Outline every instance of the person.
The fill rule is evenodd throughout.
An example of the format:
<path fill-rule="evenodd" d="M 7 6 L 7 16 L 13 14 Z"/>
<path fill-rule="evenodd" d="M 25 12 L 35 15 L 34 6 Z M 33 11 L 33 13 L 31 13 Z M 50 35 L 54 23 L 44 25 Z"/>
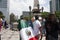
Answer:
<path fill-rule="evenodd" d="M 18 22 L 18 27 L 17 28 L 19 32 L 21 28 L 20 25 L 21 27 L 20 19 L 16 22 Z"/>
<path fill-rule="evenodd" d="M 33 30 L 33 23 L 35 20 L 35 18 L 33 16 L 30 21 L 28 23 L 29 26 L 32 27 Z"/>
<path fill-rule="evenodd" d="M 42 24 L 42 17 L 39 17 L 39 20 Z"/>
<path fill-rule="evenodd" d="M 60 34 L 60 19 L 59 16 L 57 20 L 59 24 L 59 29 L 58 33 Z"/>
<path fill-rule="evenodd" d="M 45 19 L 46 18 L 42 17 L 42 22 L 41 22 L 43 30 L 42 28 L 42 33 L 45 37 L 46 33 L 45 24 Z"/>
<path fill-rule="evenodd" d="M 2 21 L 0 17 L 0 31 L 1 33 L 2 26 Z M 0 35 L 0 40 L 1 40 L 1 34 Z"/>
<path fill-rule="evenodd" d="M 13 30 L 13 22 L 10 22 L 10 29 Z"/>
<path fill-rule="evenodd" d="M 6 21 L 5 20 L 5 24 L 4 25 L 6 30 L 8 27 L 8 25 Z"/>
<path fill-rule="evenodd" d="M 20 20 L 17 22 L 19 22 L 18 26 L 18 30 L 21 31 L 21 29 L 28 27 L 27 23 L 23 16 L 22 16 Z M 20 40 L 23 40 L 21 38 L 21 34 L 20 36 Z"/>
<path fill-rule="evenodd" d="M 2 25 L 2 21 L 0 17 L 0 33 L 1 31 Z"/>
<path fill-rule="evenodd" d="M 38 18 L 39 18 L 36 14 L 35 18 L 35 22 L 34 20 L 33 25 L 34 35 L 36 35 L 36 38 L 39 39 L 39 38 L 42 34 L 42 29 L 41 24 Z M 40 31 L 40 35 L 39 33 Z"/>
<path fill-rule="evenodd" d="M 3 26 L 6 30 L 8 28 L 8 24 L 6 20 L 3 18 L 2 20 Z"/>
<path fill-rule="evenodd" d="M 5 27 L 5 19 L 3 17 L 2 21 L 4 29 Z"/>
<path fill-rule="evenodd" d="M 18 21 L 18 30 L 20 31 L 22 28 L 27 27 L 26 24 L 26 22 L 23 17 Z"/>
<path fill-rule="evenodd" d="M 56 18 L 55 14 L 49 14 L 47 18 L 46 19 L 45 25 L 46 31 L 46 40 L 58 40 L 58 28 L 59 26 L 57 21 Z"/>

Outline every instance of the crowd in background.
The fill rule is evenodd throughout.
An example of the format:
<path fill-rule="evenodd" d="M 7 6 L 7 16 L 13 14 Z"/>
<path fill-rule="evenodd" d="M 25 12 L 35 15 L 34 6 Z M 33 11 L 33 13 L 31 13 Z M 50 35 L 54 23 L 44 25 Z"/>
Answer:
<path fill-rule="evenodd" d="M 22 28 L 30 27 L 29 26 L 33 28 L 31 29 L 33 29 L 37 39 L 38 39 L 40 35 L 41 37 L 42 40 L 43 33 L 45 37 L 46 35 L 46 40 L 58 40 L 58 33 L 60 30 L 60 19 L 57 18 L 55 14 L 49 14 L 46 18 L 44 17 L 40 17 L 36 15 L 36 16 L 31 18 L 31 20 L 28 20 L 26 19 L 22 16 L 18 22 L 19 24 L 18 23 L 18 28 L 19 32 Z M 7 24 L 6 20 L 5 20 L 1 18 L 0 19 L 0 31 L 1 33 L 2 25 L 5 29 L 8 28 L 8 24 Z M 10 25 L 11 23 L 11 30 L 13 26 L 11 22 Z M 39 33 L 40 31 L 40 34 Z"/>
<path fill-rule="evenodd" d="M 7 29 L 8 27 L 8 23 L 6 22 L 7 21 L 1 18 L 0 19 L 0 32 L 2 28 L 3 28 Z"/>
<path fill-rule="evenodd" d="M 55 14 L 49 14 L 46 18 L 37 16 L 36 14 L 36 16 L 31 18 L 31 20 L 27 20 L 23 18 L 23 15 L 21 18 L 18 22 L 19 23 L 18 26 L 19 31 L 23 28 L 25 28 L 31 26 L 34 31 L 35 34 L 37 39 L 39 38 L 39 34 L 40 35 L 42 40 L 43 33 L 45 37 L 46 35 L 46 40 L 58 40 L 58 31 L 60 31 L 59 26 L 60 28 L 59 21 L 60 23 L 59 18 L 58 20 Z M 40 34 L 39 33 L 40 30 Z"/>

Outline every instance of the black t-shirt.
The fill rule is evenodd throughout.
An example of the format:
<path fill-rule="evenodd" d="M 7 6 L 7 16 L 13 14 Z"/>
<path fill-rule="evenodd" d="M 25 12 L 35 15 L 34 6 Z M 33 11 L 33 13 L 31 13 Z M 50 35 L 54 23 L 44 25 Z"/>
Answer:
<path fill-rule="evenodd" d="M 55 22 L 47 21 L 46 20 L 45 25 L 47 35 L 50 35 L 54 37 L 58 37 L 58 22 L 54 21 Z"/>

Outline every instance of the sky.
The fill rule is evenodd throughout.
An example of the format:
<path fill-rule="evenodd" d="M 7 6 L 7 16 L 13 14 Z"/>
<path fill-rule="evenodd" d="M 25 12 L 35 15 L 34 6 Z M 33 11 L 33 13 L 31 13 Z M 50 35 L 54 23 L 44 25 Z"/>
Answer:
<path fill-rule="evenodd" d="M 19 16 L 23 14 L 21 13 L 24 11 L 29 11 L 29 6 L 31 6 L 33 10 L 34 0 L 10 0 L 10 4 L 9 5 L 10 9 L 10 13 L 14 13 L 14 14 Z M 44 11 L 49 12 L 50 12 L 50 8 L 49 1 L 51 0 L 39 0 L 40 9 L 42 7 L 44 7 Z"/>

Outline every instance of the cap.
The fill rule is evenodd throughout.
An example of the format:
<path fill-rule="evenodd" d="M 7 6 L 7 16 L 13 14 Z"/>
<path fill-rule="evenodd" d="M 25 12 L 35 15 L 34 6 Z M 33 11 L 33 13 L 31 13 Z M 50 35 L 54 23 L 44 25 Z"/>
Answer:
<path fill-rule="evenodd" d="M 42 19 L 42 17 L 39 17 L 39 19 Z"/>

